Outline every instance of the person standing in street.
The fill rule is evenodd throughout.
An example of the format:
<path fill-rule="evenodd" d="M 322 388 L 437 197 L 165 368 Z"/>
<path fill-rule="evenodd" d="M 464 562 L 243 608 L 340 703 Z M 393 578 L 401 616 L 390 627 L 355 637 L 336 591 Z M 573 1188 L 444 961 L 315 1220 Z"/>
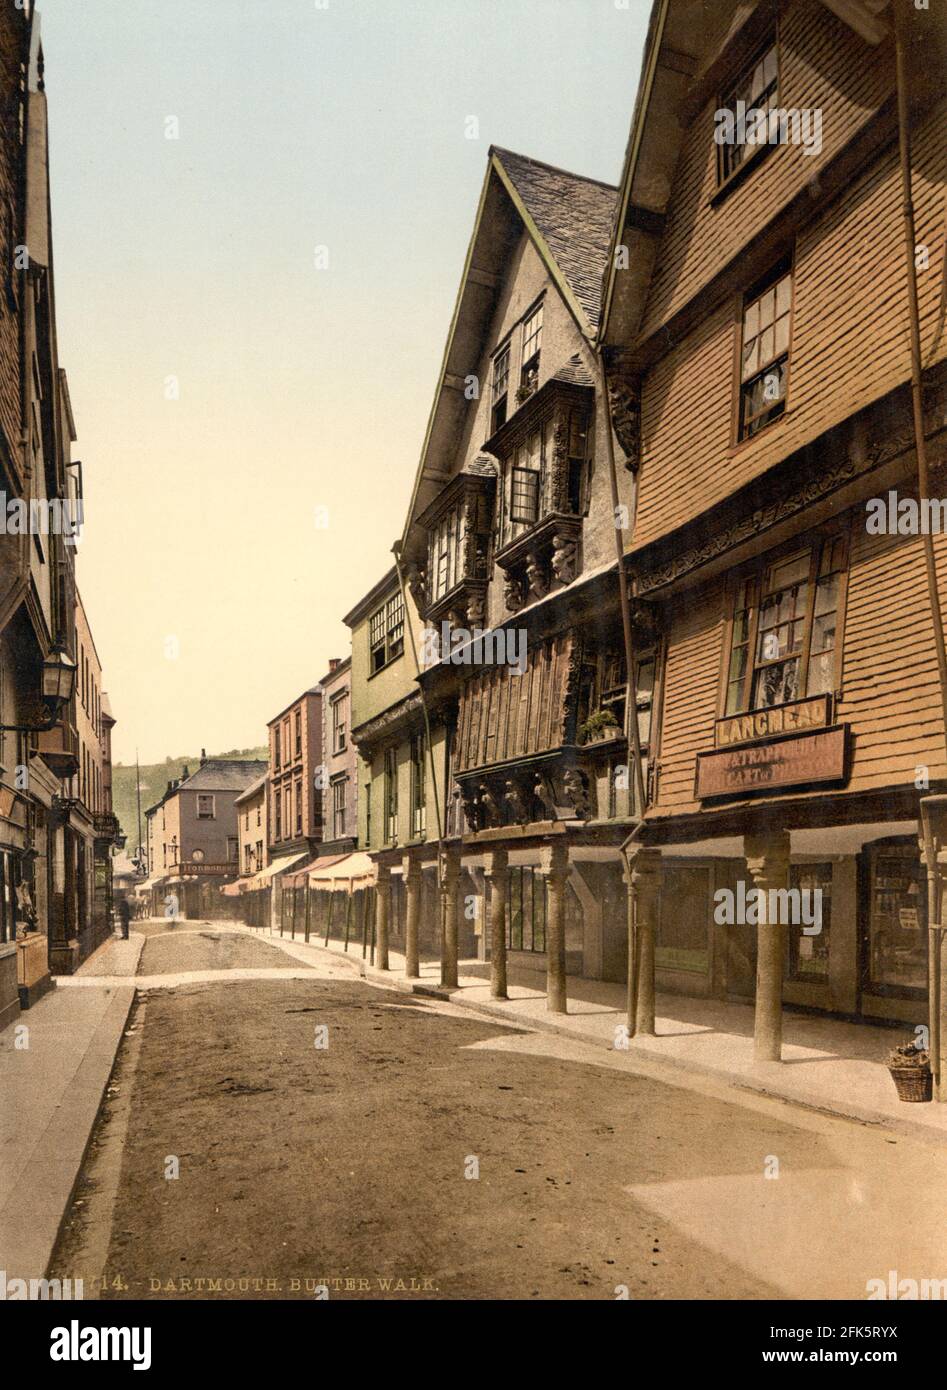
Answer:
<path fill-rule="evenodd" d="M 126 940 L 129 938 L 130 906 L 127 898 L 123 896 L 119 900 L 117 909 L 122 938 Z"/>

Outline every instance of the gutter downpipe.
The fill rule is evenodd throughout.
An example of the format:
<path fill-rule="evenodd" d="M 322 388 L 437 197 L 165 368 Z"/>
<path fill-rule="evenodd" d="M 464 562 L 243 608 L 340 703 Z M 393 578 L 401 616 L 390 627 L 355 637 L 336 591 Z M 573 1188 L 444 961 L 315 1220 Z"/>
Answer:
<path fill-rule="evenodd" d="M 894 0 L 894 19 L 899 148 L 910 335 L 912 407 L 920 502 L 928 501 L 930 491 L 923 418 L 922 363 L 916 265 L 916 235 L 912 187 L 910 123 L 904 29 L 905 20 L 899 0 Z M 947 796 L 921 797 L 922 838 L 928 879 L 929 980 L 929 1051 L 936 1100 L 947 1099 L 941 1092 L 941 1046 L 944 991 L 941 980 L 943 944 L 942 904 L 943 894 L 934 813 L 947 811 Z M 947 656 L 932 534 L 927 530 L 922 533 L 928 594 L 933 622 L 945 740 L 947 746 Z"/>
<path fill-rule="evenodd" d="M 626 742 L 632 751 L 635 775 L 635 793 L 638 812 L 632 829 L 620 847 L 627 888 L 628 937 L 627 1032 L 629 1037 L 635 1036 L 639 974 L 639 952 L 633 894 L 631 890 L 631 862 L 630 847 L 636 840 L 645 823 L 646 799 L 638 724 L 634 641 L 627 578 L 624 563 L 625 550 L 624 527 L 619 524 L 622 515 L 615 458 L 612 415 L 604 357 L 604 345 L 599 341 L 597 349 L 604 414 L 608 466 L 613 510 L 614 529 L 626 669 Z M 629 530 L 629 537 L 633 534 L 635 521 L 633 516 Z M 635 512 L 637 505 L 637 486 L 635 492 Z"/>

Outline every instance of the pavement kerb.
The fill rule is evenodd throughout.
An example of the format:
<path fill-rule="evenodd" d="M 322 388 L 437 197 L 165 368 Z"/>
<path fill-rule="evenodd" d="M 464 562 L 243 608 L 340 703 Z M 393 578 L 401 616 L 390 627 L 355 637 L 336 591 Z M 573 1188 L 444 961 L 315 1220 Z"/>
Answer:
<path fill-rule="evenodd" d="M 120 936 L 113 934 L 100 944 L 96 949 L 82 964 L 76 974 L 91 975 L 94 973 L 87 969 L 102 953 L 107 951 L 112 945 L 122 940 Z M 143 933 L 130 932 L 129 944 L 133 946 L 137 945 L 137 952 L 134 957 L 134 967 L 128 977 L 131 983 L 137 974 L 147 936 Z M 58 983 L 58 977 L 54 977 L 54 983 Z"/>
<path fill-rule="evenodd" d="M 875 1126 L 937 1143 L 947 1142 L 947 1136 L 925 1124 L 849 1101 L 833 1102 L 820 1093 L 789 1093 L 774 1087 L 771 1079 L 736 1076 L 698 1061 L 637 1049 L 632 1038 L 627 1050 L 621 1049 L 622 1055 L 676 1074 L 683 1080 L 688 1074 L 709 1078 L 734 1089 L 764 1096 L 772 1100 L 858 1123 Z M 608 1052 L 620 1051 L 602 1039 L 548 1019 L 520 1015 L 515 1012 L 515 1001 L 510 1001 L 511 1006 L 487 1001 L 472 1001 L 466 998 L 463 990 L 450 991 L 433 984 L 378 970 L 367 963 L 312 941 L 295 943 L 315 950 L 337 962 L 343 962 L 368 981 L 407 993 L 435 998 L 474 1013 L 496 1018 L 515 1028 L 554 1035 Z M 267 938 L 278 943 L 282 938 L 275 935 Z"/>
<path fill-rule="evenodd" d="M 53 1116 L 30 1154 L 30 1205 L 4 1212 L 6 1246 L 4 1254 L 8 1278 L 24 1272 L 25 1277 L 48 1277 L 50 1261 L 67 1214 L 70 1209 L 91 1139 L 114 1068 L 122 1038 L 136 996 L 133 981 L 117 989 L 95 1028 L 84 1054 Z"/>

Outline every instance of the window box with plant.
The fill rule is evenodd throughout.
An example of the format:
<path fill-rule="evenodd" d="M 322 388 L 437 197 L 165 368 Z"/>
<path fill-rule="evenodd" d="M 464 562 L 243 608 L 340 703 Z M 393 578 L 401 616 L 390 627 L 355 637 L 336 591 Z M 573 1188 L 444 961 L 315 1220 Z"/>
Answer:
<path fill-rule="evenodd" d="M 601 742 L 607 739 L 618 737 L 621 733 L 621 725 L 613 712 L 608 708 L 597 711 L 593 714 L 579 726 L 579 739 L 581 744 L 587 744 Z"/>

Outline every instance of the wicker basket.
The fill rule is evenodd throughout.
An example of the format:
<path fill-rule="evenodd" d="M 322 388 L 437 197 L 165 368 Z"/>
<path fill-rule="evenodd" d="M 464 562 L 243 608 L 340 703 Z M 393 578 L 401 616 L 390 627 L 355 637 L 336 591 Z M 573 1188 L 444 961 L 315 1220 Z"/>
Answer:
<path fill-rule="evenodd" d="M 899 1099 L 905 1102 L 931 1102 L 932 1098 L 933 1077 L 929 1067 L 892 1067 L 889 1070 L 896 1087 Z"/>

